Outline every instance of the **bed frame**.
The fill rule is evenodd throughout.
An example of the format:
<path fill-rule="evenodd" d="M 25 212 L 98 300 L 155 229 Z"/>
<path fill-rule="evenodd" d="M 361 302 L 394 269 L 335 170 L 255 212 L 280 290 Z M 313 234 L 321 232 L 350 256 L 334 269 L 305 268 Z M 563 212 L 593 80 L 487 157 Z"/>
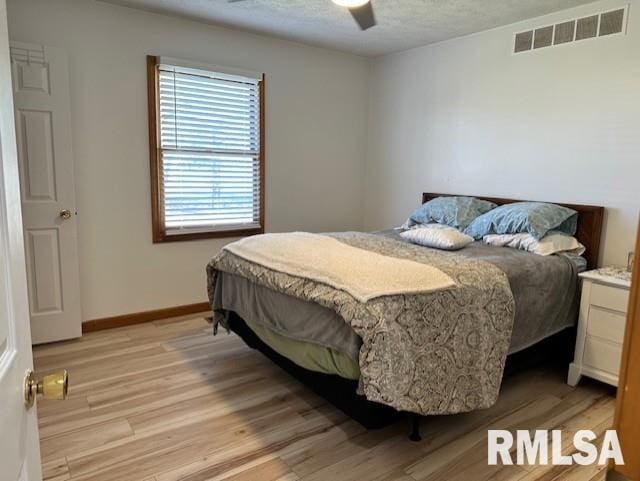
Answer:
<path fill-rule="evenodd" d="M 297 365 L 268 346 L 250 329 L 241 317 L 232 312 L 229 317 L 228 327 L 243 339 L 248 346 L 261 352 L 306 386 L 368 429 L 378 429 L 389 425 L 404 417 L 411 421 L 411 431 L 409 437 L 413 442 L 421 439 L 419 430 L 420 416 L 398 411 L 388 406 L 373 402 L 356 393 L 357 381 L 345 379 L 335 375 L 329 375 L 308 370 Z M 521 352 L 508 356 L 505 371 L 505 377 L 546 361 L 569 362 L 573 352 L 567 352 L 566 347 L 575 343 L 575 329 L 567 329 Z M 597 267 L 604 208 L 597 206 L 566 204 L 557 204 L 576 210 L 579 214 L 576 237 L 586 248 L 585 256 L 589 268 Z M 490 201 L 500 205 L 522 201 L 518 200 L 475 196 L 481 199 Z M 462 194 L 448 194 L 422 193 L 422 203 L 437 197 L 454 196 Z"/>

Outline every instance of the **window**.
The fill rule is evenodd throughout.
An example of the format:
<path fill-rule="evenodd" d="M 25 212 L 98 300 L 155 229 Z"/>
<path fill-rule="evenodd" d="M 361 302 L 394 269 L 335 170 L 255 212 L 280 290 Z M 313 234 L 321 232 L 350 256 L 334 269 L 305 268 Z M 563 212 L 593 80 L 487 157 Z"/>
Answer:
<path fill-rule="evenodd" d="M 215 237 L 227 237 L 257 234 L 264 232 L 264 80 L 262 75 L 191 64 L 175 59 L 148 56 L 148 81 L 153 241 L 160 242 Z"/>

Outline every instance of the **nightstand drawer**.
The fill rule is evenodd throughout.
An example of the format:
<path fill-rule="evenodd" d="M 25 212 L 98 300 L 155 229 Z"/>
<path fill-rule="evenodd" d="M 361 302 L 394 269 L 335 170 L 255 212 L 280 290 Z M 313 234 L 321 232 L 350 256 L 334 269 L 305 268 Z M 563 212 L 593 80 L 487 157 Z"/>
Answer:
<path fill-rule="evenodd" d="M 584 365 L 604 371 L 617 376 L 619 372 L 622 352 L 622 346 L 597 339 L 587 335 L 585 346 L 583 361 Z"/>
<path fill-rule="evenodd" d="M 591 292 L 589 300 L 590 304 L 619 311 L 626 314 L 629 294 L 627 290 L 593 283 L 591 288 Z"/>
<path fill-rule="evenodd" d="M 621 313 L 607 310 L 591 305 L 589 311 L 587 326 L 587 334 L 606 339 L 619 344 L 623 343 L 626 321 L 626 315 Z"/>

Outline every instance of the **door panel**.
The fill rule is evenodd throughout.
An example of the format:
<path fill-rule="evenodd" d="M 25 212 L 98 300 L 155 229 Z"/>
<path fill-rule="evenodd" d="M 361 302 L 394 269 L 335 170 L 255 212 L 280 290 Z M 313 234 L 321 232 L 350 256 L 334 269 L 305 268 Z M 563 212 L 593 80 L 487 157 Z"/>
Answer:
<path fill-rule="evenodd" d="M 20 173 L 22 206 L 27 260 L 32 339 L 37 344 L 81 336 L 81 314 L 75 195 L 71 141 L 70 106 L 67 61 L 65 50 L 20 42 L 11 42 L 11 52 L 16 125 Z M 61 212 L 67 210 L 71 212 L 70 218 L 61 218 Z"/>
<path fill-rule="evenodd" d="M 56 202 L 56 190 L 52 124 L 52 112 L 22 110 L 17 108 L 17 141 L 21 159 L 21 181 L 23 202 L 33 202 L 42 201 Z"/>
<path fill-rule="evenodd" d="M 10 64 L 5 0 L 0 0 L 0 480 L 5 481 L 41 481 L 40 456 L 35 408 L 29 409 L 24 401 L 23 386 L 26 371 L 32 368 L 31 340 L 29 330 L 29 317 L 18 168 L 11 86 Z"/>
<path fill-rule="evenodd" d="M 26 251 L 28 270 L 31 281 L 29 285 L 29 294 L 32 317 L 45 314 L 58 313 L 63 311 L 62 293 L 60 273 L 60 263 L 58 229 L 28 229 L 26 233 Z"/>
<path fill-rule="evenodd" d="M 36 45 L 20 44 L 12 42 L 11 49 L 11 53 L 13 64 L 14 84 L 14 92 L 37 92 L 46 94 L 50 94 L 49 67 L 46 61 L 44 47 Z"/>

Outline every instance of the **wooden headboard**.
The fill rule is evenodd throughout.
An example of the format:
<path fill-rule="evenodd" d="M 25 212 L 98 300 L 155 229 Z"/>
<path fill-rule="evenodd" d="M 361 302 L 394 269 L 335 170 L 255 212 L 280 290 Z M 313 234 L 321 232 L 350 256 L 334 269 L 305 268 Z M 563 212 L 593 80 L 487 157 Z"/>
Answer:
<path fill-rule="evenodd" d="M 586 248 L 584 256 L 587 261 L 588 268 L 591 269 L 598 267 L 600 241 L 601 237 L 604 212 L 604 207 L 598 206 L 555 203 L 574 210 L 578 212 L 578 219 L 576 237 Z M 498 205 L 502 205 L 517 202 L 523 202 L 526 200 L 521 200 L 474 196 L 479 199 L 490 201 Z M 437 197 L 466 196 L 470 196 L 463 194 L 454 194 L 422 193 L 422 204 Z"/>

